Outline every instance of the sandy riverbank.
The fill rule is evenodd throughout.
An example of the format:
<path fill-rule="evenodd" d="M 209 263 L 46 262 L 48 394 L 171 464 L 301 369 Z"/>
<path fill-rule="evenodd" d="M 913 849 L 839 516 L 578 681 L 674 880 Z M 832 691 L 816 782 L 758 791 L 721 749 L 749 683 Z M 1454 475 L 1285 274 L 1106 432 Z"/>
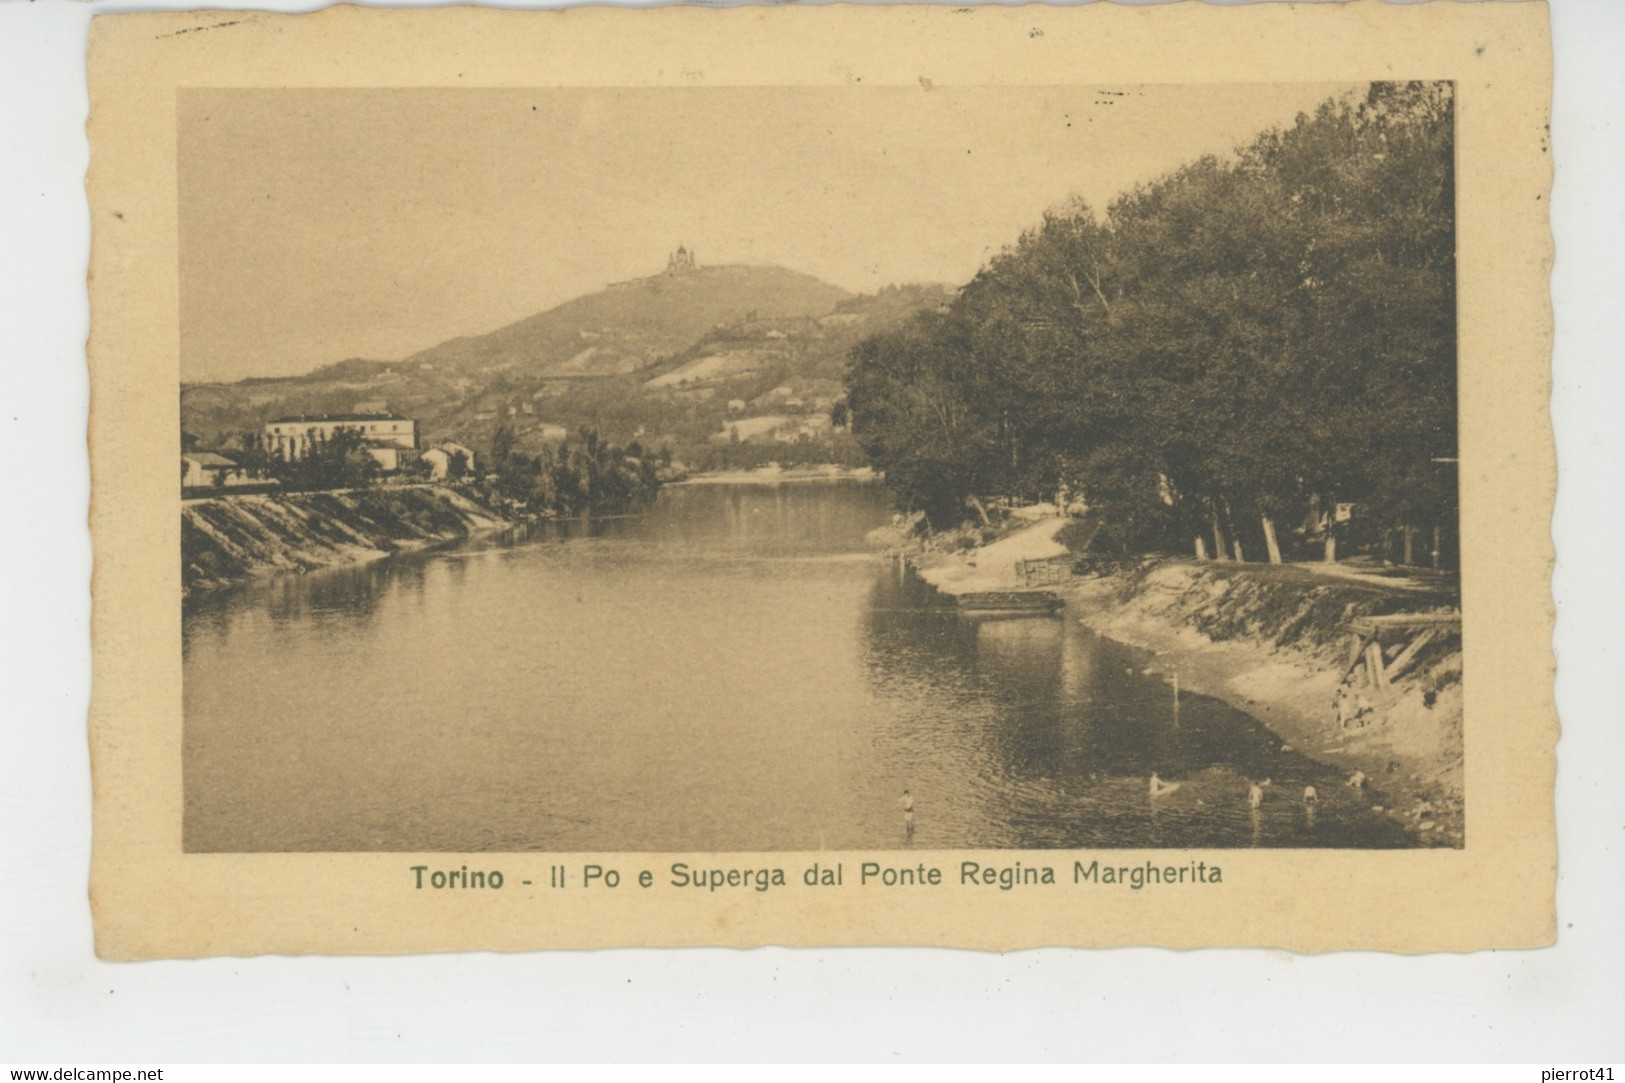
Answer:
<path fill-rule="evenodd" d="M 1066 599 L 1065 619 L 1155 655 L 1158 672 L 1179 677 L 1182 694 L 1210 695 L 1251 714 L 1296 752 L 1341 770 L 1375 808 L 1403 823 L 1423 845 L 1461 846 L 1464 838 L 1461 655 L 1459 635 L 1440 635 L 1422 645 L 1402 674 L 1382 693 L 1350 687 L 1345 712 L 1358 706 L 1361 716 L 1345 727 L 1334 705 L 1349 661 L 1351 639 L 1345 622 L 1364 616 L 1449 609 L 1455 600 L 1447 589 L 1365 575 L 1330 575 L 1308 567 L 1234 564 L 1160 558 L 1114 564 L 1100 572 L 1046 587 Z M 1044 561 L 1067 552 L 1057 537 L 1068 520 L 1053 517 L 1020 527 L 981 546 L 958 551 L 916 546 L 909 556 L 923 578 L 948 594 L 1023 588 L 1017 561 Z"/>

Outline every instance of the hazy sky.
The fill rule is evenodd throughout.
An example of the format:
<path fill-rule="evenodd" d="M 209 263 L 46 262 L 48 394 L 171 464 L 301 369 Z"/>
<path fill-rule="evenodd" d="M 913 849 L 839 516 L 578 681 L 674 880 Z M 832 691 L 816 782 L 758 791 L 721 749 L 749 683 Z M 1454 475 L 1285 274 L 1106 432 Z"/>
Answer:
<path fill-rule="evenodd" d="M 830 88 L 235 90 L 183 90 L 178 107 L 182 374 L 188 382 L 295 373 L 349 357 L 394 359 L 458 335 L 479 334 L 616 281 L 657 273 L 679 241 L 696 250 L 701 263 L 780 264 L 857 292 L 912 280 L 960 284 L 1050 207 L 1074 195 L 1102 206 L 1120 192 L 1202 154 L 1225 151 L 1349 88 L 1338 84 L 1077 88 Z"/>

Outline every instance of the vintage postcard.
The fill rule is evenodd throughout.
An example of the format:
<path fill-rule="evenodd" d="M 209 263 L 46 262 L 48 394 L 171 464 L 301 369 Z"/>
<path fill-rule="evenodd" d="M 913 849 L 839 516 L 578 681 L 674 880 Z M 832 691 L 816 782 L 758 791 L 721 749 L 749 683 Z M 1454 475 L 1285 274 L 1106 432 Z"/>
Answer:
<path fill-rule="evenodd" d="M 113 958 L 664 945 L 1222 946 L 1430 951 L 1545 945 L 1555 938 L 1550 562 L 1548 32 L 1543 4 L 477 10 L 214 11 L 100 16 L 90 42 L 95 653 L 93 906 L 98 952 Z"/>

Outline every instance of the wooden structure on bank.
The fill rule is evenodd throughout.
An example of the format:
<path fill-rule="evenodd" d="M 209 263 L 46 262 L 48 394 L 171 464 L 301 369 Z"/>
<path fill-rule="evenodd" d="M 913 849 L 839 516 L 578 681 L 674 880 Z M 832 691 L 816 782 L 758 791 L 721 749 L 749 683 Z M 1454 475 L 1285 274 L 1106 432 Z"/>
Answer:
<path fill-rule="evenodd" d="M 1345 623 L 1351 637 L 1351 650 L 1348 662 L 1341 676 L 1334 706 L 1338 707 L 1340 724 L 1345 727 L 1370 710 L 1369 704 L 1351 717 L 1346 713 L 1348 687 L 1376 696 L 1386 696 L 1392 683 L 1412 667 L 1425 646 L 1444 636 L 1461 634 L 1461 616 L 1459 612 L 1393 614 L 1358 618 Z"/>
<path fill-rule="evenodd" d="M 1018 576 L 1026 586 L 1046 585 L 1063 583 L 1072 578 L 1075 573 L 1075 567 L 1079 562 L 1078 558 L 1069 553 L 1046 558 L 1016 561 L 1016 568 Z"/>
<path fill-rule="evenodd" d="M 1065 603 L 1058 595 L 1048 591 L 994 591 L 990 592 L 973 592 L 956 595 L 955 600 L 959 614 L 964 617 L 978 619 L 1001 619 L 1047 617 L 1062 609 Z"/>

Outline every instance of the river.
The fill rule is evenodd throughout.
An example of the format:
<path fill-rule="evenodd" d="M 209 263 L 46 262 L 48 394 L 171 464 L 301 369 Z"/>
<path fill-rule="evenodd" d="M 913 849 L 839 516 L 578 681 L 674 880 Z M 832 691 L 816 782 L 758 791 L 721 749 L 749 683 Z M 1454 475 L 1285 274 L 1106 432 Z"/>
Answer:
<path fill-rule="evenodd" d="M 1211 698 L 1183 695 L 1176 720 L 1171 688 L 1149 658 L 1059 617 L 968 623 L 897 562 L 874 555 L 862 536 L 891 515 L 886 490 L 874 482 L 824 481 L 758 485 L 668 485 L 648 514 L 542 526 L 520 541 L 393 558 L 369 565 L 265 581 L 190 602 L 184 614 L 184 841 L 187 851 L 743 851 L 926 848 L 1223 847 L 1374 847 L 1406 845 L 1401 831 L 1344 790 L 1332 770 L 1289 751 L 1255 720 Z M 1150 771 L 1182 784 L 1166 798 L 1148 796 Z M 1273 777 L 1256 812 L 1247 803 L 1248 780 Z M 898 803 L 906 787 L 916 810 L 911 834 Z M 1315 808 L 1297 798 L 1309 783 L 1323 795 Z"/>

